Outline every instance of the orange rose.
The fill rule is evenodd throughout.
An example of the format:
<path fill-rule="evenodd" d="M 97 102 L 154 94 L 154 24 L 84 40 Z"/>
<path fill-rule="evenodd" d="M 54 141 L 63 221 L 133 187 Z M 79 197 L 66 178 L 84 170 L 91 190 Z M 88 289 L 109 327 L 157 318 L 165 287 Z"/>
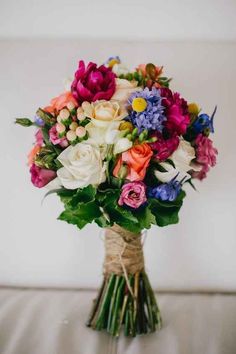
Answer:
<path fill-rule="evenodd" d="M 44 110 L 48 112 L 53 113 L 55 109 L 56 110 L 58 111 L 64 108 L 70 103 L 71 103 L 75 106 L 73 107 L 78 107 L 78 103 L 77 102 L 70 91 L 68 91 L 62 94 L 57 97 L 53 98 L 50 103 L 50 106 L 45 107 Z"/>
<path fill-rule="evenodd" d="M 146 143 L 142 143 L 144 144 L 134 145 L 132 148 L 125 152 L 123 152 L 118 161 L 113 171 L 113 174 L 116 178 L 123 163 L 124 164 L 128 167 L 128 175 L 125 177 L 131 181 L 139 181 L 143 180 L 146 174 L 146 170 L 148 166 L 153 153 L 150 146 Z"/>

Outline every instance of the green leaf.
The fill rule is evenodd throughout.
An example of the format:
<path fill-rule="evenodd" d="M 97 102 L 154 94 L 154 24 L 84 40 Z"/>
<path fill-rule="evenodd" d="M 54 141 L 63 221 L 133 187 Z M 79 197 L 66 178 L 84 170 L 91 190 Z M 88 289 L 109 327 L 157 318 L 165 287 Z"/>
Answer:
<path fill-rule="evenodd" d="M 67 208 L 59 215 L 58 219 L 61 220 L 68 222 L 69 224 L 73 224 L 77 226 L 78 228 L 82 229 L 86 224 L 90 223 L 95 219 L 99 218 L 102 214 L 102 213 L 98 205 L 93 201 L 87 203 L 86 204 L 82 203 L 77 206 L 76 209 Z"/>
<path fill-rule="evenodd" d="M 154 215 L 152 213 L 149 207 L 150 206 L 146 206 L 142 208 L 141 208 L 135 212 L 135 215 L 138 219 L 140 226 L 141 229 L 148 229 L 150 228 L 152 224 L 156 224 L 156 220 Z"/>
<path fill-rule="evenodd" d="M 16 118 L 15 123 L 16 124 L 18 124 L 25 127 L 29 127 L 33 125 L 34 125 L 34 121 L 33 123 L 30 119 L 26 118 Z"/>
<path fill-rule="evenodd" d="M 95 199 L 96 191 L 97 193 L 96 188 L 91 185 L 88 186 L 82 189 L 78 189 L 76 193 L 71 199 L 68 204 L 69 207 L 73 208 L 77 207 L 78 204 L 82 203 L 84 204 L 94 200 Z"/>
<path fill-rule="evenodd" d="M 46 124 L 51 125 L 55 123 L 55 118 L 49 113 L 40 108 L 39 108 L 36 113 L 36 115 L 40 117 Z"/>
<path fill-rule="evenodd" d="M 77 190 L 72 190 L 61 188 L 63 189 L 61 189 L 56 192 L 58 196 L 59 196 L 61 201 L 65 204 L 67 204 L 72 198 L 75 194 L 76 194 Z"/>
<path fill-rule="evenodd" d="M 157 225 L 162 226 L 166 226 L 172 224 L 178 223 L 179 220 L 178 215 L 180 209 L 182 205 L 183 199 L 185 195 L 185 191 L 181 191 L 178 197 L 175 201 L 171 202 L 164 202 L 157 199 L 151 198 L 149 200 L 149 206 L 152 212 L 152 213 L 155 217 Z"/>

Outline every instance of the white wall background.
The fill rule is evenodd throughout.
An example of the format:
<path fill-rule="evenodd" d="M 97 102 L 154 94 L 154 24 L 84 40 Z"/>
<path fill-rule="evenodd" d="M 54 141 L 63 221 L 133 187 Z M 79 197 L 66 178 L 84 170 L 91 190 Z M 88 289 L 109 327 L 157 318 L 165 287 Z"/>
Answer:
<path fill-rule="evenodd" d="M 145 245 L 146 264 L 154 286 L 160 289 L 173 289 L 236 290 L 236 262 L 235 258 L 236 240 L 236 189 L 235 140 L 236 122 L 235 118 L 236 44 L 231 40 L 236 40 L 236 29 L 233 22 L 236 6 L 235 1 L 201 1 L 197 3 L 190 1 L 173 2 L 145 1 L 120 1 L 118 5 L 103 1 L 93 3 L 94 10 L 90 12 L 88 5 L 93 2 L 77 1 L 77 6 L 71 1 L 44 2 L 26 1 L 0 1 L 0 36 L 7 39 L 0 41 L 0 105 L 1 127 L 0 152 L 0 183 L 1 187 L 0 214 L 0 284 L 7 285 L 64 286 L 96 287 L 101 279 L 103 252 L 103 244 L 97 227 L 92 225 L 79 232 L 72 226 L 56 220 L 61 208 L 59 200 L 52 195 L 40 206 L 45 191 L 36 189 L 31 185 L 26 164 L 26 155 L 33 141 L 33 130 L 12 125 L 15 116 L 32 116 L 39 105 L 43 106 L 63 89 L 63 78 L 72 76 L 79 58 L 102 62 L 111 54 L 119 54 L 131 67 L 141 62 L 153 61 L 165 66 L 167 75 L 174 77 L 173 88 L 180 91 L 189 101 L 196 100 L 208 112 L 212 111 L 214 104 L 218 104 L 214 141 L 219 150 L 218 166 L 210 172 L 208 179 L 198 185 L 199 192 L 189 191 L 180 215 L 180 224 L 162 229 L 155 227 L 149 232 Z M 128 41 L 95 40 L 91 39 L 83 40 L 79 37 L 119 37 L 133 38 Z M 55 37 L 78 37 L 64 40 Z M 53 37 L 53 39 L 36 39 L 36 37 Z M 27 39 L 13 39 L 23 36 Z"/>

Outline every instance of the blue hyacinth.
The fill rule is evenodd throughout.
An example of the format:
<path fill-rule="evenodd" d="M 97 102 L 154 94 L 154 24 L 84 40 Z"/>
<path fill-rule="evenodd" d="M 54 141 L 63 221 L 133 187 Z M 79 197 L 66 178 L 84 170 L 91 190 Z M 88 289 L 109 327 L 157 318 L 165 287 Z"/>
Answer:
<path fill-rule="evenodd" d="M 212 133 L 214 133 L 214 129 L 213 122 L 215 113 L 216 113 L 217 108 L 216 106 L 211 117 L 208 116 L 210 115 L 204 114 L 200 114 L 196 119 L 193 124 L 193 127 L 196 133 L 199 134 L 207 130 Z"/>
<path fill-rule="evenodd" d="M 176 199 L 180 192 L 182 185 L 180 184 L 182 183 L 175 180 L 176 177 L 169 182 L 170 183 L 165 183 L 153 188 L 150 188 L 148 191 L 148 195 L 149 197 L 158 199 L 162 201 L 173 201 Z"/>
<path fill-rule="evenodd" d="M 36 114 L 34 117 L 34 121 L 36 125 L 40 127 L 44 126 L 45 123 L 43 119 L 41 118 Z"/>
<path fill-rule="evenodd" d="M 160 90 L 159 90 L 154 87 L 150 90 L 147 88 L 141 91 L 137 91 L 131 94 L 128 100 L 128 105 L 132 107 L 128 116 L 127 120 L 131 121 L 134 126 L 138 128 L 139 133 L 146 129 L 149 130 L 153 130 L 157 131 L 162 132 L 163 126 L 163 122 L 167 119 L 164 115 L 164 108 L 162 105 L 162 98 L 160 94 Z M 133 100 L 137 98 L 143 98 L 146 102 L 146 106 L 144 110 L 140 112 L 134 110 L 132 106 Z"/>

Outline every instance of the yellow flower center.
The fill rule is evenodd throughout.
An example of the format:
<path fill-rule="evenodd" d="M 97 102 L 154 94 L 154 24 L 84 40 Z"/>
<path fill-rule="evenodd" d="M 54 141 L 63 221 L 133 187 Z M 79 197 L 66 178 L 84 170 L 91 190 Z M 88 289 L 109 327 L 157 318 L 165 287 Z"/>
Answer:
<path fill-rule="evenodd" d="M 108 64 L 108 67 L 111 68 L 116 64 L 119 64 L 119 61 L 118 60 L 114 58 L 115 59 L 111 59 Z"/>
<path fill-rule="evenodd" d="M 188 111 L 190 114 L 199 115 L 197 114 L 201 111 L 200 110 L 199 106 L 195 103 L 192 103 L 188 104 Z"/>
<path fill-rule="evenodd" d="M 131 132 L 133 131 L 134 127 L 132 124 L 133 123 L 128 122 L 124 121 L 126 122 L 123 122 L 120 124 L 119 129 L 121 131 L 125 130 L 129 130 Z"/>
<path fill-rule="evenodd" d="M 134 98 L 132 102 L 132 107 L 134 111 L 138 112 L 142 112 L 146 109 L 147 105 L 147 101 L 144 98 L 140 97 L 136 97 L 138 98 Z"/>

